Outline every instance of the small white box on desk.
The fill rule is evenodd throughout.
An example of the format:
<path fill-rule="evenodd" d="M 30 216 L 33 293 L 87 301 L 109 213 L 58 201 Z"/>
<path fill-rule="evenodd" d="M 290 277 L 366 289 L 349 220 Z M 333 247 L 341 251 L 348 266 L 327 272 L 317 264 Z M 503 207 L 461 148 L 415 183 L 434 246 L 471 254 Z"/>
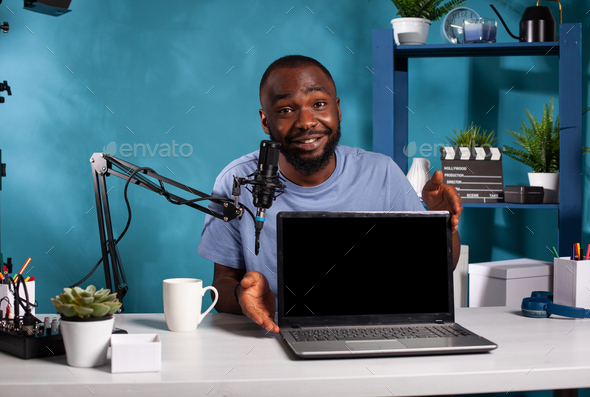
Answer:
<path fill-rule="evenodd" d="M 590 308 L 590 260 L 577 261 L 572 260 L 568 257 L 554 258 L 554 287 L 553 291 L 554 295 L 554 303 L 562 305 L 586 308 Z"/>
<path fill-rule="evenodd" d="M 158 372 L 161 370 L 161 342 L 158 334 L 113 334 L 111 337 L 111 373 Z"/>
<path fill-rule="evenodd" d="M 0 301 L 0 309 L 2 312 L 2 316 L 5 317 L 6 315 L 6 308 L 9 303 L 12 312 L 14 313 L 14 296 L 13 292 L 11 292 L 8 284 L 0 284 L 0 299 L 7 297 L 9 302 L 5 300 Z M 27 289 L 29 300 L 33 305 L 35 302 L 35 281 L 30 281 L 25 283 Z M 26 297 L 25 289 L 21 287 L 19 290 L 19 295 L 23 301 Z M 21 305 L 19 308 L 19 314 L 21 317 L 24 313 L 24 310 Z M 35 307 L 32 307 L 31 314 L 35 315 Z M 14 284 L 12 287 L 14 288 Z"/>
<path fill-rule="evenodd" d="M 545 262 L 532 259 L 525 258 L 521 259 L 469 264 L 469 307 L 508 306 L 520 306 L 524 297 L 530 297 L 531 292 L 536 290 L 551 291 L 553 286 L 553 265 L 549 262 Z"/>

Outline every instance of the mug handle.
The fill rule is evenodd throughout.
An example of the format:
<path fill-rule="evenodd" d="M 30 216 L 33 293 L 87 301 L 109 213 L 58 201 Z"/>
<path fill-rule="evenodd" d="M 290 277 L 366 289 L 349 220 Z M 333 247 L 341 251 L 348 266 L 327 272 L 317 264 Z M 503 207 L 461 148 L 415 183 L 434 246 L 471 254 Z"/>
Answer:
<path fill-rule="evenodd" d="M 209 286 L 202 289 L 202 297 L 208 289 L 215 292 L 215 297 L 212 303 L 205 312 L 200 315 L 198 324 L 199 322 L 199 325 L 204 318 L 213 308 L 217 302 L 218 300 L 218 292 L 216 288 L 212 286 Z"/>

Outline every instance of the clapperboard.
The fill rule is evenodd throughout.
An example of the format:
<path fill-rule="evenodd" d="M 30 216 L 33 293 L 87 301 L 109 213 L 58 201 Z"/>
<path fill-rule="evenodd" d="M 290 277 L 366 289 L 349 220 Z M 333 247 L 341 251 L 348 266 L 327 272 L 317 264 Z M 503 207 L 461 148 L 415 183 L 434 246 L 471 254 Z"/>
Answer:
<path fill-rule="evenodd" d="M 441 159 L 443 175 L 443 182 L 455 187 L 463 201 L 469 203 L 488 203 L 503 202 L 503 187 L 502 154 L 499 148 L 478 147 L 474 148 L 462 147 L 442 147 L 441 152 Z"/>

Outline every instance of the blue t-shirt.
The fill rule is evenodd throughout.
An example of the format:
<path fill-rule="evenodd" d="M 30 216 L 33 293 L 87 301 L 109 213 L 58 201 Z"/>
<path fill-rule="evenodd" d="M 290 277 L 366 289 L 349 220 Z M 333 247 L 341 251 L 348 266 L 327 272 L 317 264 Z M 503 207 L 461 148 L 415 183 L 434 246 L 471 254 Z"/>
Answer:
<path fill-rule="evenodd" d="M 389 156 L 340 145 L 336 149 L 336 168 L 330 177 L 320 185 L 312 187 L 302 187 L 284 179 L 285 192 L 277 198 L 266 212 L 266 218 L 260 237 L 260 251 L 258 256 L 255 255 L 255 231 L 253 218 L 245 213 L 241 220 L 235 219 L 229 222 L 224 222 L 210 215 L 206 216 L 204 227 L 197 253 L 204 258 L 228 267 L 259 271 L 265 275 L 275 296 L 277 292 L 277 267 L 276 214 L 283 211 L 423 211 L 424 207 L 404 174 Z M 232 198 L 233 176 L 244 177 L 253 173 L 257 169 L 259 151 L 246 155 L 230 163 L 217 178 L 211 195 Z M 241 204 L 248 207 L 255 215 L 257 210 L 253 206 L 251 193 L 242 186 Z M 209 208 L 218 213 L 223 213 L 220 204 L 210 203 Z M 321 236 L 315 236 L 310 230 L 310 244 L 317 244 Z"/>

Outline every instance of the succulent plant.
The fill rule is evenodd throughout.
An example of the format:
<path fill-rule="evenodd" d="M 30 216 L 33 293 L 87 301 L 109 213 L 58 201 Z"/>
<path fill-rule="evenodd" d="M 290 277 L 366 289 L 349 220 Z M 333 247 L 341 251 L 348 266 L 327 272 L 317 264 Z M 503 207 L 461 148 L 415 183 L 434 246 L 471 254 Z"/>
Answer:
<path fill-rule="evenodd" d="M 82 318 L 97 317 L 102 317 L 111 315 L 117 311 L 122 305 L 117 298 L 116 292 L 111 294 L 109 289 L 102 288 L 97 291 L 95 285 L 89 285 L 85 290 L 79 287 L 69 288 L 65 288 L 63 293 L 51 299 L 58 313 L 66 317 L 78 317 Z"/>

